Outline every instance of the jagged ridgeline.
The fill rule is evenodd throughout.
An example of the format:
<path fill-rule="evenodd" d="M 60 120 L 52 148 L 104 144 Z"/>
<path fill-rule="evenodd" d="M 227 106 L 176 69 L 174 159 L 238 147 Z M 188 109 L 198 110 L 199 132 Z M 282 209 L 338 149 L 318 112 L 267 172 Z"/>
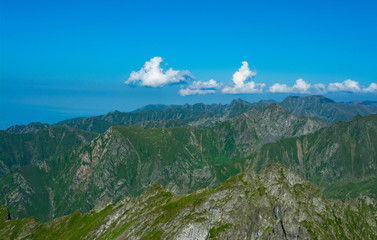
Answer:
<path fill-rule="evenodd" d="M 203 130 L 197 128 L 187 127 L 160 129 L 142 129 L 134 127 L 115 126 L 86 145 L 37 166 L 24 166 L 0 179 L 1 193 L 0 197 L 1 203 L 7 205 L 12 215 L 16 217 L 37 216 L 40 220 L 45 220 L 71 213 L 78 209 L 84 212 L 88 211 L 103 198 L 110 197 L 116 201 L 127 195 L 136 196 L 154 184 L 158 183 L 167 187 L 173 192 L 179 194 L 187 193 L 201 188 L 217 186 L 227 178 L 238 173 L 244 166 L 237 159 L 247 156 L 257 150 L 265 143 L 278 140 L 282 137 L 297 136 L 316 131 L 326 125 L 322 120 L 303 117 L 296 117 L 281 107 L 275 104 L 271 104 L 265 109 L 248 112 L 210 128 Z"/>
<path fill-rule="evenodd" d="M 114 206 L 109 199 L 100 203 L 91 211 L 84 215 L 77 211 L 72 214 L 47 222 L 43 223 L 33 217 L 16 220 L 6 220 L 8 215 L 6 207 L 0 207 L 0 239 L 19 239 L 23 238 L 42 239 L 376 239 L 377 233 L 377 202 L 371 198 L 361 196 L 356 199 L 344 202 L 337 200 L 326 199 L 317 187 L 282 165 L 272 164 L 263 169 L 260 174 L 256 174 L 252 171 L 248 171 L 230 178 L 217 189 L 202 190 L 183 196 L 176 196 L 160 185 L 156 185 L 136 198 L 125 197 Z"/>

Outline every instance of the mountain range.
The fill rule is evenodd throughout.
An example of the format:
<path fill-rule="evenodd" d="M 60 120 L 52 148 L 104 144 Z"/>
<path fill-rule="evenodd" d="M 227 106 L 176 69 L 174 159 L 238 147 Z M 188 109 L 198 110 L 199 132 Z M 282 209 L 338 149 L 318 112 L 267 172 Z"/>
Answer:
<path fill-rule="evenodd" d="M 131 112 L 121 112 L 117 111 L 106 113 L 108 114 L 92 117 L 82 117 L 65 120 L 52 125 L 65 125 L 87 131 L 102 133 L 106 131 L 110 126 L 118 125 L 127 126 L 136 126 L 146 128 L 188 126 L 196 127 L 204 129 L 213 126 L 218 123 L 234 117 L 248 111 L 262 109 L 272 103 L 276 103 L 292 113 L 298 116 L 317 117 L 331 124 L 337 121 L 348 121 L 358 114 L 364 116 L 377 113 L 376 102 L 370 101 L 355 101 L 351 103 L 337 103 L 332 100 L 322 96 L 307 96 L 303 97 L 291 96 L 284 99 L 281 103 L 277 103 L 272 100 L 264 100 L 254 103 L 250 103 L 240 99 L 236 99 L 228 104 L 206 104 L 200 103 L 192 105 L 161 105 L 163 104 L 150 105 L 137 109 Z M 49 127 L 49 124 L 35 123 L 31 123 L 27 125 L 16 125 L 9 128 L 5 131 L 24 133 Z"/>
<path fill-rule="evenodd" d="M 182 239 L 202 238 L 225 239 L 235 235 L 239 238 L 288 239 L 298 238 L 305 239 L 329 236 L 352 239 L 356 236 L 365 239 L 375 239 L 377 222 L 376 212 L 377 184 L 377 110 L 370 101 L 346 103 L 337 103 L 322 96 L 288 97 L 280 103 L 265 101 L 251 103 L 238 99 L 228 104 L 160 105 L 149 105 L 128 113 L 116 111 L 100 116 L 70 119 L 51 125 L 39 123 L 14 126 L 0 133 L 0 204 L 5 205 L 0 212 L 5 220 L 0 223 L 0 231 L 7 236 L 29 236 L 33 238 L 53 239 L 54 233 L 66 239 L 78 234 L 76 238 L 137 239 L 165 238 Z M 71 225 L 80 226 L 80 233 L 71 231 Z M 144 214 L 137 214 L 129 209 L 136 209 Z"/>
<path fill-rule="evenodd" d="M 43 220 L 70 213 L 77 209 L 88 211 L 103 198 L 110 197 L 116 200 L 128 195 L 137 195 L 154 184 L 158 183 L 168 187 L 172 192 L 181 194 L 190 192 L 205 187 L 215 187 L 232 174 L 218 174 L 218 167 L 222 164 L 248 155 L 260 148 L 265 143 L 275 141 L 282 137 L 297 136 L 316 131 L 327 125 L 322 120 L 294 116 L 281 107 L 275 104 L 271 104 L 266 109 L 248 112 L 204 130 L 191 127 L 182 127 L 162 129 L 142 129 L 134 127 L 114 126 L 103 134 L 98 136 L 89 143 L 59 156 L 50 161 L 44 161 L 40 164 L 35 166 L 31 165 L 22 167 L 0 179 L 0 185 L 1 191 L 0 200 L 7 205 L 14 216 L 21 217 L 33 215 Z"/>

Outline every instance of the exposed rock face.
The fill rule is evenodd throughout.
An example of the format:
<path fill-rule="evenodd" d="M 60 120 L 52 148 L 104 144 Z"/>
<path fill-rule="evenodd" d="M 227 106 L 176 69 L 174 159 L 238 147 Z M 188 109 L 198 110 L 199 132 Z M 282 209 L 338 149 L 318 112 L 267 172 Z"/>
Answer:
<path fill-rule="evenodd" d="M 366 197 L 361 197 L 344 203 L 340 201 L 325 199 L 317 187 L 302 178 L 282 165 L 274 164 L 267 167 L 258 175 L 252 172 L 244 173 L 231 178 L 218 188 L 214 190 L 203 190 L 184 196 L 175 196 L 157 184 L 137 198 L 124 198 L 115 205 L 109 205 L 100 211 L 92 211 L 87 214 L 82 215 L 78 212 L 43 224 L 32 219 L 12 220 L 0 223 L 0 236 L 11 236 L 18 237 L 23 236 L 38 239 L 69 239 L 73 237 L 80 239 L 356 239 L 375 239 L 377 232 L 377 201 Z"/>

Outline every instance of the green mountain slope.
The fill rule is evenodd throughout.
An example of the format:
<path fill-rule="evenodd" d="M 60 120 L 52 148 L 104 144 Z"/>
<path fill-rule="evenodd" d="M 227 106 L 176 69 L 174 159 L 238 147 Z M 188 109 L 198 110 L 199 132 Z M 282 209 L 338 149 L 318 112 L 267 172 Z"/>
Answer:
<path fill-rule="evenodd" d="M 68 126 L 52 126 L 54 127 L 45 128 L 41 130 L 29 132 L 24 134 L 16 133 L 10 133 L 6 131 L 0 131 L 0 177 L 7 173 L 15 170 L 20 166 L 26 166 L 32 164 L 38 164 L 44 161 L 49 160 L 77 147 L 86 144 L 96 137 L 97 134 L 67 127 Z"/>
<path fill-rule="evenodd" d="M 277 140 L 282 137 L 297 136 L 318 130 L 326 125 L 323 121 L 306 118 L 301 118 L 294 116 L 278 105 L 273 104 L 265 109 L 246 113 L 240 116 L 205 130 L 195 128 L 185 127 L 162 129 L 141 129 L 134 127 L 114 126 L 88 144 L 68 154 L 64 154 L 40 167 L 36 167 L 45 180 L 36 187 L 24 172 L 13 172 L 0 180 L 1 195 L 0 202 L 7 205 L 14 216 L 31 216 L 26 211 L 31 207 L 36 211 L 40 208 L 47 210 L 33 215 L 43 220 L 73 212 L 78 209 L 85 212 L 106 197 L 111 197 L 116 201 L 127 195 L 136 196 L 154 184 L 159 183 L 169 188 L 172 192 L 181 194 L 193 191 L 204 187 L 215 187 L 228 177 L 239 172 L 242 167 L 234 164 L 234 160 L 248 155 L 258 149 L 265 143 Z M 33 196 L 37 188 L 42 188 L 41 195 Z M 34 171 L 33 168 L 21 168 L 25 172 Z M 48 202 L 41 205 L 41 198 Z M 22 180 L 23 184 L 16 184 Z"/>
<path fill-rule="evenodd" d="M 377 115 L 371 115 L 364 117 L 355 117 L 351 122 L 339 122 L 331 126 L 322 129 L 315 133 L 293 138 L 282 139 L 275 143 L 270 143 L 265 145 L 255 154 L 250 159 L 250 167 L 257 169 L 261 169 L 268 164 L 274 162 L 280 162 L 300 173 L 309 180 L 319 185 L 325 192 L 328 196 L 345 197 L 349 196 L 354 197 L 360 193 L 364 193 L 375 198 L 377 197 L 377 186 L 376 182 L 377 172 Z"/>
<path fill-rule="evenodd" d="M 337 103 L 330 99 L 326 98 L 322 96 L 307 96 L 303 97 L 291 96 L 283 100 L 280 105 L 295 115 L 300 116 L 317 117 L 322 119 L 330 123 L 334 123 L 337 121 L 347 121 L 351 120 L 354 116 L 358 114 L 364 116 L 371 114 L 376 114 L 377 110 L 373 108 L 366 105 L 358 104 L 347 104 Z"/>
<path fill-rule="evenodd" d="M 275 164 L 267 167 L 258 175 L 252 172 L 244 173 L 230 178 L 218 188 L 213 190 L 201 190 L 189 195 L 175 196 L 160 185 L 156 185 L 136 198 L 124 198 L 113 206 L 110 200 L 104 201 L 91 211 L 83 215 L 79 212 L 43 223 L 32 217 L 24 219 L 12 220 L 6 220 L 8 213 L 5 207 L 0 207 L 0 239 L 26 238 L 31 239 L 375 239 L 377 235 L 377 202 L 367 197 L 361 197 L 344 203 L 338 200 L 328 200 L 321 193 L 319 189 L 282 165 Z"/>

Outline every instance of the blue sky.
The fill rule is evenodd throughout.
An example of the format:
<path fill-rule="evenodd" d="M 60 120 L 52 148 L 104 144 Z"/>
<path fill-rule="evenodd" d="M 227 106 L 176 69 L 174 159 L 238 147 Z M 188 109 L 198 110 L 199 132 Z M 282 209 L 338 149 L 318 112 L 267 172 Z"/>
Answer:
<path fill-rule="evenodd" d="M 236 97 L 250 101 L 265 99 L 281 100 L 289 94 L 305 95 L 314 93 L 315 87 L 322 83 L 325 88 L 323 94 L 337 101 L 359 99 L 377 100 L 377 93 L 370 86 L 377 81 L 377 2 L 373 1 L 162 1 L 37 1 L 0 0 L 0 59 L 1 89 L 0 130 L 14 124 L 26 124 L 32 121 L 39 121 L 51 123 L 71 117 L 103 114 L 115 110 L 128 111 L 150 103 L 180 104 L 200 102 L 211 103 L 227 103 Z M 146 71 L 125 84 L 133 70 L 136 74 L 144 64 L 155 57 L 161 57 L 162 76 L 167 79 L 164 84 L 148 86 L 147 81 L 151 75 Z M 181 96 L 181 89 L 191 89 L 185 93 L 210 93 Z M 170 67 L 177 73 L 167 77 L 166 72 Z M 216 82 L 217 86 L 206 84 L 211 78 Z M 240 70 L 244 60 L 248 66 Z M 295 82 L 302 78 L 301 84 Z"/>

